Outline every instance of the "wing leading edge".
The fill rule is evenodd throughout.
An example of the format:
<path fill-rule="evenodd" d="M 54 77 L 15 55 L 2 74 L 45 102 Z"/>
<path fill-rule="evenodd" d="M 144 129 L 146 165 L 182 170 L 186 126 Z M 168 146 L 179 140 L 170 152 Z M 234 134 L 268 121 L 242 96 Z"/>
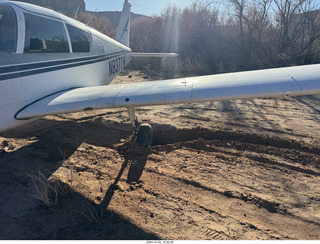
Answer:
<path fill-rule="evenodd" d="M 88 110 L 108 108 L 151 106 L 160 105 L 184 103 L 196 103 L 200 102 L 273 97 L 294 96 L 305 95 L 320 94 L 320 65 L 312 65 L 273 69 L 225 74 L 205 76 L 158 81 L 91 87 L 78 88 L 53 94 L 40 99 L 17 112 L 16 119 L 22 120 L 45 116 L 53 114 L 66 113 Z"/>

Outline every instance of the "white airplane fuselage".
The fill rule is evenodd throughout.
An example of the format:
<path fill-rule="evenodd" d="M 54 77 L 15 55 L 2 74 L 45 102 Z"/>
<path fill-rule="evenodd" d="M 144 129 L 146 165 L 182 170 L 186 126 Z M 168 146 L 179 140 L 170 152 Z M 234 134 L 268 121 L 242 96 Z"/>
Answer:
<path fill-rule="evenodd" d="M 120 73 L 129 62 L 131 49 L 91 28 L 79 22 L 50 10 L 33 5 L 17 2 L 1 1 L 0 6 L 0 21 L 3 21 L 0 30 L 0 132 L 21 125 L 27 121 L 15 119 L 15 115 L 18 111 L 44 97 L 65 90 L 80 87 L 107 85 Z"/>

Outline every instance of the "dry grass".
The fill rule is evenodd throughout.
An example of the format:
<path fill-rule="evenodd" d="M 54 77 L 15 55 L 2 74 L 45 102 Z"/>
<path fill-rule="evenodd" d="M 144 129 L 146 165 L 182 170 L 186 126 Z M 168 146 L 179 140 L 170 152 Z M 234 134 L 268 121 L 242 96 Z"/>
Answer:
<path fill-rule="evenodd" d="M 80 212 L 80 214 L 84 223 L 89 223 L 89 224 L 93 230 L 100 232 L 103 224 L 103 217 L 102 208 L 101 210 L 100 206 L 95 206 L 91 204 L 88 204 L 88 206 Z"/>
<path fill-rule="evenodd" d="M 30 174 L 28 174 L 34 186 L 35 192 L 34 197 L 35 197 L 48 207 L 52 207 L 57 205 L 60 196 L 68 193 L 68 187 L 64 184 L 58 179 L 53 176 L 48 178 L 41 169 L 41 167 L 38 168 L 38 169 L 34 171 Z"/>

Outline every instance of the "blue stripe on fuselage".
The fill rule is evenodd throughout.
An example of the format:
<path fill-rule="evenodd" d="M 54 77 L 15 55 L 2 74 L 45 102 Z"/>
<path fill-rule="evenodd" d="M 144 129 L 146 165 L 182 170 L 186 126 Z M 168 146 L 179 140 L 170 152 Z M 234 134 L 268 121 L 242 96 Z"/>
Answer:
<path fill-rule="evenodd" d="M 101 55 L 93 56 L 82 58 L 78 58 L 63 60 L 48 61 L 35 63 L 24 64 L 0 67 L 0 81 L 10 79 L 17 78 L 50 72 L 70 68 L 101 62 L 109 60 L 118 57 L 122 56 L 128 53 L 127 51 L 123 51 L 105 55 Z"/>

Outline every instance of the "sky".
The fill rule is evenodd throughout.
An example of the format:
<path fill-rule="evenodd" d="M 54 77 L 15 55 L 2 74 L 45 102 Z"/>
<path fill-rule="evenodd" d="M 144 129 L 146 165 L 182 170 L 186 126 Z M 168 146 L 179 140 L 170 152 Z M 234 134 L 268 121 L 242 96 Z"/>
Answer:
<path fill-rule="evenodd" d="M 171 5 L 175 5 L 179 7 L 179 8 L 183 8 L 190 5 L 195 0 L 128 0 L 132 5 L 132 12 L 137 14 L 141 14 L 145 15 L 150 16 L 154 14 L 160 14 L 162 10 Z M 124 0 L 85 0 L 86 5 L 86 9 L 90 11 L 95 11 L 97 8 L 97 11 L 121 11 L 123 6 Z"/>

